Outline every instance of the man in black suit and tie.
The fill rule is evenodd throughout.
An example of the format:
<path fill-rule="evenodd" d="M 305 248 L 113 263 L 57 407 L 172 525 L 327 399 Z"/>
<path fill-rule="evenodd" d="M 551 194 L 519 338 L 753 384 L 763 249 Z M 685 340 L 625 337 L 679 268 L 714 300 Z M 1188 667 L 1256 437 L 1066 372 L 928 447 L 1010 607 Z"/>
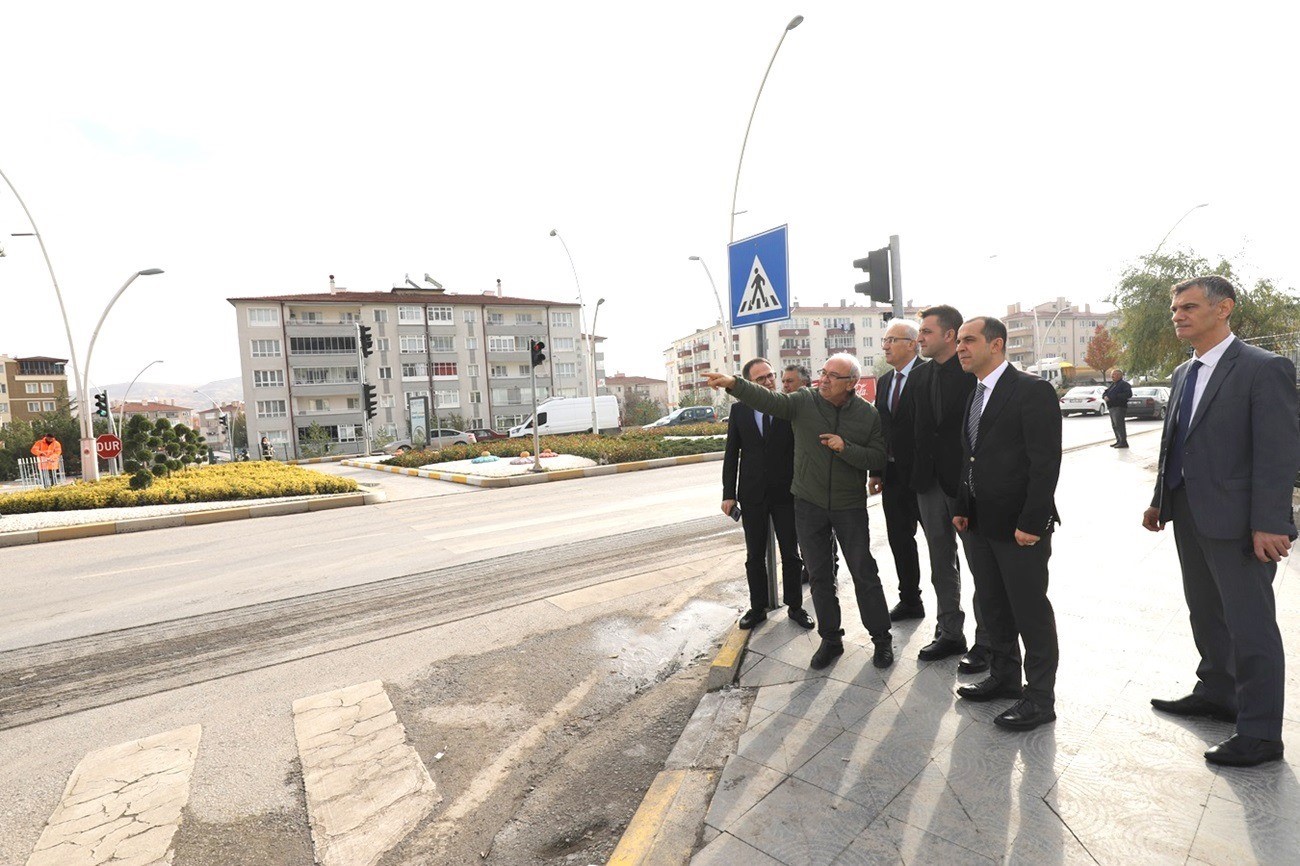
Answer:
<path fill-rule="evenodd" d="M 1013 730 L 1029 730 L 1055 720 L 1054 691 L 1059 655 L 1054 613 L 1047 594 L 1052 531 L 1059 519 L 1053 501 L 1061 464 L 1062 424 L 1056 392 L 1047 381 L 1011 368 L 1005 357 L 1006 326 L 994 317 L 980 317 L 964 323 L 958 333 L 958 356 L 963 367 L 979 380 L 964 418 L 964 468 L 954 527 L 967 533 L 966 551 L 991 643 L 990 676 L 956 691 L 964 699 L 978 701 L 1019 697 L 1016 703 L 993 719 L 997 726 Z M 1020 640 L 1024 642 L 1023 671 L 1026 684 L 1022 690 Z"/>
<path fill-rule="evenodd" d="M 803 607 L 801 574 L 803 566 L 798 553 L 793 496 L 792 492 L 794 440 L 790 423 L 759 412 L 741 404 L 735 404 L 730 412 L 723 467 L 724 499 L 721 504 L 722 512 L 729 516 L 739 502 L 747 550 L 746 571 L 750 597 L 750 608 L 738 623 L 742 629 L 750 629 L 764 620 L 769 606 L 767 560 L 769 524 L 774 528 L 782 562 L 783 595 L 790 619 L 803 628 L 812 629 L 815 622 Z M 743 365 L 742 377 L 774 392 L 776 380 L 772 367 L 765 359 L 755 358 Z"/>
<path fill-rule="evenodd" d="M 892 367 L 877 382 L 876 406 L 880 416 L 888 454 L 886 467 L 880 472 L 873 472 L 867 489 L 872 495 L 881 494 L 888 539 L 899 582 L 899 607 L 923 611 L 918 550 L 915 536 L 920 522 L 920 514 L 916 493 L 911 484 L 915 436 L 915 388 L 909 387 L 915 372 L 926 363 L 917 356 L 917 328 L 912 322 L 896 320 L 890 324 L 882 341 L 885 359 Z M 964 652 L 966 647 L 964 640 L 954 652 Z"/>
<path fill-rule="evenodd" d="M 1142 517 L 1145 529 L 1159 531 L 1172 520 L 1194 641 L 1201 658 L 1192 694 L 1173 700 L 1151 699 L 1156 710 L 1236 722 L 1236 734 L 1205 752 L 1205 759 L 1218 765 L 1253 766 L 1283 757 L 1284 655 L 1272 585 L 1278 562 L 1287 555 L 1297 534 L 1292 512 L 1292 490 L 1300 460 L 1295 369 L 1290 360 L 1240 341 L 1231 332 L 1229 318 L 1236 304 L 1236 288 L 1222 276 L 1204 276 L 1180 282 L 1172 288 L 1172 319 L 1178 338 L 1190 344 L 1196 353 L 1174 372 L 1153 501 Z"/>

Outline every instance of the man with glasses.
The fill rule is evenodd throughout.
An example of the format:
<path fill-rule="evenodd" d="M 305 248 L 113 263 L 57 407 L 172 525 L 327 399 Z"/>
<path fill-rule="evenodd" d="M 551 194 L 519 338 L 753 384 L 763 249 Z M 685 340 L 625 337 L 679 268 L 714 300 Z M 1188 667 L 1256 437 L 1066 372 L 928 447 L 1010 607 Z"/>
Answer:
<path fill-rule="evenodd" d="M 782 392 L 788 394 L 806 388 L 810 388 L 812 384 L 811 374 L 807 367 L 796 365 L 790 365 L 785 368 L 782 377 Z M 832 536 L 831 546 L 832 574 L 837 578 L 838 574 L 838 548 Z M 806 584 L 810 583 L 810 577 L 807 567 L 803 565 L 801 577 L 802 583 Z"/>
<path fill-rule="evenodd" d="M 795 470 L 792 484 L 798 541 L 811 577 L 811 591 L 822 642 L 809 663 L 813 669 L 823 669 L 844 652 L 840 610 L 832 567 L 832 538 L 838 541 L 853 580 L 860 615 L 874 643 L 873 663 L 879 668 L 890 667 L 894 659 L 889 612 L 871 550 L 866 503 L 866 488 L 871 470 L 882 470 L 886 462 L 885 443 L 876 407 L 855 393 L 862 369 L 854 356 L 844 353 L 833 355 L 825 364 L 816 390 L 804 389 L 783 395 L 724 373 L 706 373 L 709 386 L 726 389 L 738 400 L 761 412 L 792 422 Z"/>
<path fill-rule="evenodd" d="M 729 417 L 722 476 L 724 492 L 721 510 L 730 517 L 738 503 L 747 547 L 746 570 L 751 607 L 739 621 L 740 629 L 750 629 L 765 620 L 770 601 L 768 590 L 767 552 L 770 524 L 774 529 L 782 560 L 783 596 L 791 620 L 805 629 L 813 629 L 814 622 L 802 605 L 801 563 L 797 547 L 793 498 L 790 490 L 793 473 L 793 435 L 789 422 L 746 407 L 734 407 Z M 776 375 L 767 359 L 755 358 L 745 364 L 742 371 L 743 378 L 769 391 L 775 390 Z"/>

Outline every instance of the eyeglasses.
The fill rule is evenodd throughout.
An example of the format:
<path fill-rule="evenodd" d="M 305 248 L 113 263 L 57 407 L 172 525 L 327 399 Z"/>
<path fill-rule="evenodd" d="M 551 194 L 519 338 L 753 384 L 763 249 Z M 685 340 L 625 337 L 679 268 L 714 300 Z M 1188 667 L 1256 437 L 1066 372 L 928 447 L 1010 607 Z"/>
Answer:
<path fill-rule="evenodd" d="M 886 337 L 881 340 L 883 345 L 889 345 L 898 342 L 916 342 L 913 338 Z"/>
<path fill-rule="evenodd" d="M 819 377 L 826 378 L 833 380 L 847 380 L 855 378 L 854 376 L 850 375 L 840 374 L 823 369 L 818 372 Z"/>
<path fill-rule="evenodd" d="M 769 373 L 761 376 L 757 376 L 752 380 L 757 382 L 768 381 L 775 381 L 775 373 Z"/>

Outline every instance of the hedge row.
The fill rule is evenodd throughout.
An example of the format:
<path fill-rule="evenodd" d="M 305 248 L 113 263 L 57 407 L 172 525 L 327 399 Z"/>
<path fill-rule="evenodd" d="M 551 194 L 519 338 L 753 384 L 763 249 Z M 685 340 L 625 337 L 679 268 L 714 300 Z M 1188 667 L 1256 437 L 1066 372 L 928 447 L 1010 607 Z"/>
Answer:
<path fill-rule="evenodd" d="M 675 436 L 703 436 L 726 435 L 728 423 L 721 422 L 686 425 L 657 427 L 649 429 L 636 428 L 624 431 L 621 438 L 633 438 Z"/>
<path fill-rule="evenodd" d="M 353 479 L 329 475 L 293 466 L 270 462 L 250 462 L 188 468 L 174 473 L 170 477 L 157 479 L 151 487 L 141 490 L 130 489 L 128 476 L 105 478 L 97 482 L 79 482 L 45 490 L 34 490 L 0 496 L 0 514 L 11 514 L 198 502 L 209 502 L 354 492 L 358 487 Z"/>
<path fill-rule="evenodd" d="M 583 435 L 543 436 L 540 441 L 543 452 L 548 448 L 558 453 L 588 458 L 600 464 L 609 464 L 720 451 L 724 445 L 718 439 L 678 440 L 669 441 L 657 436 L 627 436 L 605 437 L 582 434 Z M 523 451 L 532 452 L 533 441 L 530 437 L 506 440 L 493 440 L 472 445 L 454 445 L 438 451 L 430 450 L 412 451 L 383 461 L 389 465 L 414 468 L 430 464 L 470 459 L 486 452 L 499 457 L 516 457 Z"/>

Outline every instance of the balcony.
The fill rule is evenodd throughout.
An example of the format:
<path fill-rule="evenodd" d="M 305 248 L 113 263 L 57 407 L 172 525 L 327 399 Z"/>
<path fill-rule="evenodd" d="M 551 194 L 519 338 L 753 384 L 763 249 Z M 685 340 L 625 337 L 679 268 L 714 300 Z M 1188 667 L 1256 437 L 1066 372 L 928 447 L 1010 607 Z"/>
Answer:
<path fill-rule="evenodd" d="M 854 325 L 850 324 L 846 326 L 828 328 L 826 332 L 828 337 L 843 336 L 851 335 L 855 333 Z"/>
<path fill-rule="evenodd" d="M 786 328 L 778 330 L 778 337 L 805 337 L 809 336 L 809 329 L 803 328 Z"/>
<path fill-rule="evenodd" d="M 707 362 L 698 363 L 693 366 L 694 371 L 709 370 L 713 365 Z"/>
<path fill-rule="evenodd" d="M 679 359 L 682 358 L 690 357 L 693 353 L 691 349 L 684 349 L 677 352 L 677 356 Z"/>
<path fill-rule="evenodd" d="M 811 348 L 797 348 L 783 349 L 779 349 L 779 356 L 782 358 L 811 358 Z"/>

